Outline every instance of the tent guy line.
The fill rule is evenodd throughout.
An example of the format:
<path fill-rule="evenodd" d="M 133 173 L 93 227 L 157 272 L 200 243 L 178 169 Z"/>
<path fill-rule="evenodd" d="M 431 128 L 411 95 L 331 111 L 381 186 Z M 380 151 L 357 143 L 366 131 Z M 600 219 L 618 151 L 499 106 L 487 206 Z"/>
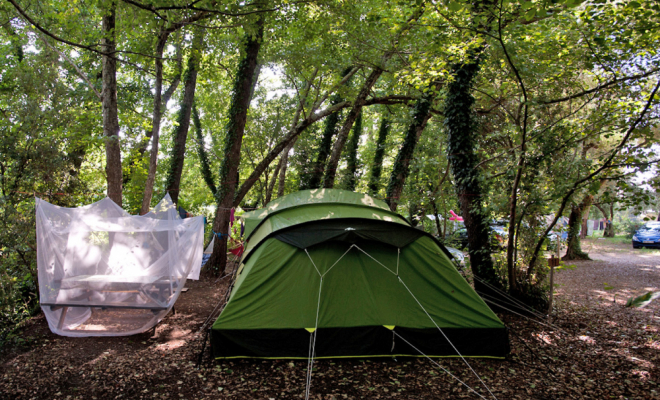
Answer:
<path fill-rule="evenodd" d="M 497 398 L 474 369 L 470 365 L 460 352 L 434 320 L 398 274 L 398 269 L 400 248 L 397 248 L 397 271 L 396 273 L 355 244 L 352 244 L 342 255 L 324 274 L 321 274 L 308 251 L 304 250 L 321 279 L 320 282 L 314 330 L 310 334 L 310 344 L 313 336 L 313 343 L 310 348 L 307 372 L 305 396 L 306 400 L 309 399 L 316 341 L 318 329 L 318 321 L 321 299 L 321 294 L 324 276 L 339 263 L 350 250 L 355 248 L 363 253 L 392 274 L 396 276 L 398 280 L 406 289 L 427 316 L 436 327 L 458 355 L 468 367 L 490 394 L 493 398 Z M 423 356 L 430 359 L 430 358 L 395 332 L 393 327 L 392 331 L 395 335 L 401 338 Z M 481 395 L 468 386 L 476 394 L 483 398 Z M 456 378 L 460 382 L 464 384 L 460 379 Z M 450 373 L 453 378 L 454 376 Z"/>
<path fill-rule="evenodd" d="M 398 337 L 411 347 L 417 351 L 423 356 L 427 359 L 433 364 L 448 374 L 448 375 L 456 380 L 466 387 L 471 391 L 481 398 L 485 400 L 486 398 L 459 378 L 453 374 L 447 369 L 440 365 L 440 364 L 424 353 L 408 341 L 400 335 L 394 330 L 392 330 L 393 334 Z"/>

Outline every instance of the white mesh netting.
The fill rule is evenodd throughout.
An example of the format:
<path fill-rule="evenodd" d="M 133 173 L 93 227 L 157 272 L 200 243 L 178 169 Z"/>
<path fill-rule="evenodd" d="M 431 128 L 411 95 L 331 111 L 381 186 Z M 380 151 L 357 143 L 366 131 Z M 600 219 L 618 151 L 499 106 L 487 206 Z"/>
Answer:
<path fill-rule="evenodd" d="M 84 207 L 74 208 L 59 207 L 36 198 L 37 255 L 40 301 L 50 328 L 56 334 L 67 336 L 109 336 L 130 335 L 146 331 L 159 322 L 173 306 L 187 279 L 198 279 L 202 262 L 204 223 L 203 217 L 180 218 L 170 197 L 166 196 L 152 211 L 144 216 L 131 216 L 108 198 Z"/>

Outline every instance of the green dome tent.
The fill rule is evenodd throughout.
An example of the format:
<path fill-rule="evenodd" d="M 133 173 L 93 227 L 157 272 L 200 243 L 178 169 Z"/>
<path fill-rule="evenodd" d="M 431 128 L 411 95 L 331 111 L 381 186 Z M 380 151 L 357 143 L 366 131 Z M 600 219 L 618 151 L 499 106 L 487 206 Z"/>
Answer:
<path fill-rule="evenodd" d="M 296 192 L 271 202 L 265 208 L 245 213 L 247 243 L 236 282 L 226 306 L 211 328 L 212 353 L 216 359 L 247 358 L 297 359 L 318 358 L 415 356 L 446 357 L 504 357 L 509 351 L 508 333 L 504 325 L 456 270 L 445 248 L 431 236 L 413 227 L 401 216 L 390 211 L 385 203 L 362 194 L 332 189 L 319 189 Z"/>

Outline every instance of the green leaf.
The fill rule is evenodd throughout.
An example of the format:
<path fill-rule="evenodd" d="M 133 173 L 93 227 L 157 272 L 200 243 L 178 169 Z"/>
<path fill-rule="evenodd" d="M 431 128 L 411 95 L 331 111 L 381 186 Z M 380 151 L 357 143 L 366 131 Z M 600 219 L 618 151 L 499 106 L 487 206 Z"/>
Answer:
<path fill-rule="evenodd" d="M 653 300 L 660 297 L 660 291 L 656 291 L 654 292 L 648 292 L 642 296 L 629 298 L 626 304 L 626 307 L 633 307 L 640 308 L 645 306 L 649 304 Z"/>

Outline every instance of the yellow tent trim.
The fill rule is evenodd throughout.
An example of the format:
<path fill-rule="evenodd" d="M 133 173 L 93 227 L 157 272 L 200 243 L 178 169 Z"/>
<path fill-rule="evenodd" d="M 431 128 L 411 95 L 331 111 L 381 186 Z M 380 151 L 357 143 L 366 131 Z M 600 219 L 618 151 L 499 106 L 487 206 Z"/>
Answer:
<path fill-rule="evenodd" d="M 306 330 L 310 333 L 312 333 L 317 329 L 315 328 L 305 328 L 305 330 Z"/>
<path fill-rule="evenodd" d="M 396 327 L 393 325 L 382 325 L 386 328 L 390 330 L 392 330 Z"/>

